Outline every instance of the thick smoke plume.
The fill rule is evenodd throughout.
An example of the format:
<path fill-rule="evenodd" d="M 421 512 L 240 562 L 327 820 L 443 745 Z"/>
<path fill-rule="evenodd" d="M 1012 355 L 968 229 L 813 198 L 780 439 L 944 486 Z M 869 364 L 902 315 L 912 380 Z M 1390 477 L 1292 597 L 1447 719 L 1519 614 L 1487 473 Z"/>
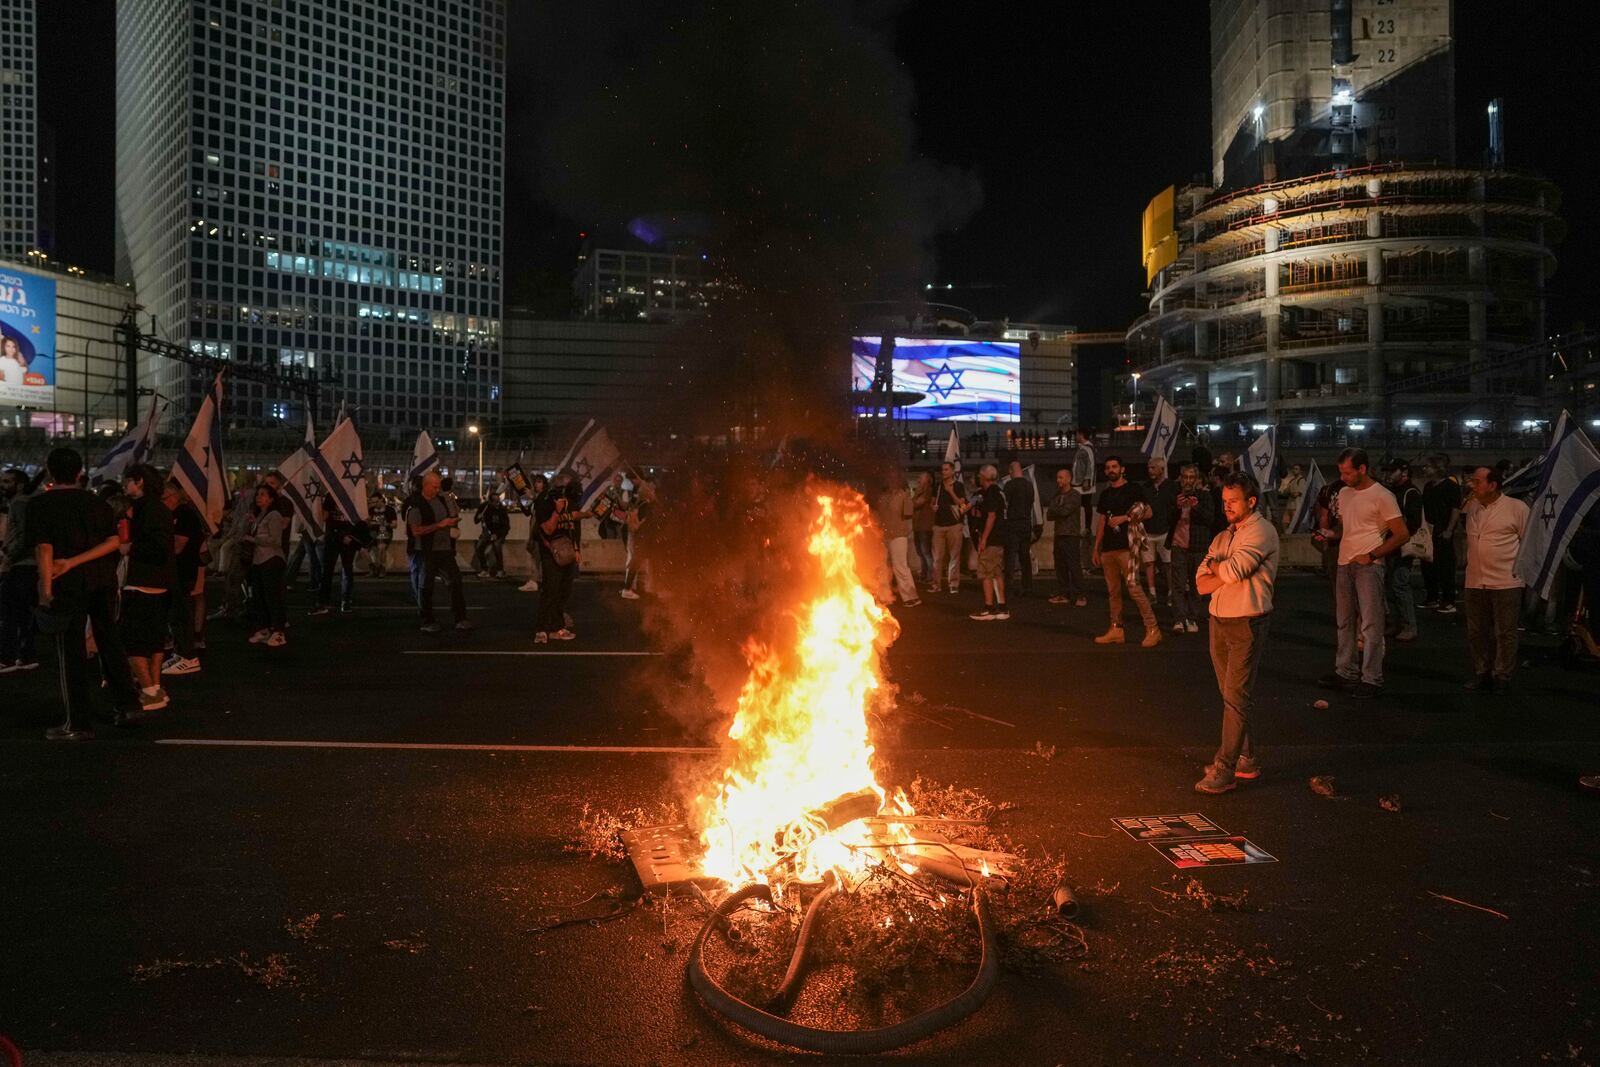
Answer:
<path fill-rule="evenodd" d="M 819 464 L 867 489 L 886 479 L 886 464 L 853 445 L 848 394 L 851 309 L 869 301 L 915 299 L 929 273 L 932 238 L 968 216 L 979 200 L 974 178 L 916 155 L 913 87 L 886 40 L 898 5 L 813 1 L 698 0 L 659 6 L 616 0 L 587 0 L 520 13 L 513 60 L 538 64 L 542 98 L 525 102 L 548 118 L 533 139 L 544 199 L 573 218 L 620 224 L 649 213 L 696 223 L 722 286 L 711 312 L 679 330 L 690 356 L 672 370 L 649 425 L 614 428 L 620 438 L 651 441 L 653 458 L 666 461 L 659 508 L 645 535 L 661 597 L 648 616 L 663 640 L 691 645 L 716 705 L 724 714 L 746 673 L 739 649 L 749 636 L 773 636 L 803 590 L 791 588 L 789 560 L 802 553 L 813 510 L 805 476 Z M 781 439 L 791 443 L 787 460 L 773 467 L 773 450 Z M 802 458 L 797 442 L 828 459 L 825 465 Z"/>

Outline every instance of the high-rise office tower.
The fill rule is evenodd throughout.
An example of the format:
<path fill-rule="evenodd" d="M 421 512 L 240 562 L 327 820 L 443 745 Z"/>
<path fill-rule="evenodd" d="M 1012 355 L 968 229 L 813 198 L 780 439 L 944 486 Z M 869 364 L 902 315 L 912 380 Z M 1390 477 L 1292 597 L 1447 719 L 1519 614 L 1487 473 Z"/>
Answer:
<path fill-rule="evenodd" d="M 21 257 L 39 247 L 38 187 L 39 133 L 37 114 L 37 77 L 35 0 L 0 0 L 0 256 Z"/>
<path fill-rule="evenodd" d="M 369 430 L 451 429 L 498 415 L 505 71 L 505 0 L 118 0 L 117 239 L 119 273 L 135 283 L 142 304 L 141 325 L 168 340 L 229 360 L 332 371 L 342 383 L 323 395 L 348 400 Z M 301 421 L 299 400 L 270 386 L 239 381 L 231 387 L 230 422 L 267 427 Z M 145 355 L 142 379 L 191 410 L 204 383 L 190 367 Z"/>

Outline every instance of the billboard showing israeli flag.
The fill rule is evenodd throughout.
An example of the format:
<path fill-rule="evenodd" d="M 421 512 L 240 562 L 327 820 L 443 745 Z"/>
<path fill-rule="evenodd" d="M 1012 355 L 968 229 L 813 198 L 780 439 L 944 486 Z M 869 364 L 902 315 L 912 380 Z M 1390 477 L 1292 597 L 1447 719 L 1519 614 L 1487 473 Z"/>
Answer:
<path fill-rule="evenodd" d="M 0 266 L 0 402 L 49 408 L 54 406 L 56 375 L 56 280 Z"/>

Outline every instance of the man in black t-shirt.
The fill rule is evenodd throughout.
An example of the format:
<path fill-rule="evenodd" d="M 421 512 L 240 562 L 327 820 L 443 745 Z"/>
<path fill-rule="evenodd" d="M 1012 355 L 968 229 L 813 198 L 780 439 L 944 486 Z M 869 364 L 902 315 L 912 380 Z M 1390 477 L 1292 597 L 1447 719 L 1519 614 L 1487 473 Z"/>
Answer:
<path fill-rule="evenodd" d="M 119 617 L 123 642 L 135 680 L 139 683 L 141 708 L 146 711 L 160 710 L 170 702 L 160 683 L 169 612 L 170 594 L 176 582 L 173 524 L 171 513 L 161 501 L 163 479 L 153 466 L 140 463 L 129 470 L 123 488 L 132 501 L 128 515 L 128 542 L 121 548 L 127 559 Z"/>
<path fill-rule="evenodd" d="M 202 669 L 198 654 L 203 635 L 205 614 L 204 575 L 205 546 L 209 536 L 206 524 L 177 481 L 169 478 L 163 488 L 162 500 L 173 516 L 174 563 L 176 579 L 170 596 L 169 621 L 174 643 L 173 655 L 161 666 L 161 675 L 168 676 L 198 673 Z"/>
<path fill-rule="evenodd" d="M 1459 482 L 1448 473 L 1448 458 L 1441 455 L 1429 457 L 1423 468 L 1424 480 L 1422 503 L 1424 516 L 1432 529 L 1434 558 L 1421 564 L 1425 587 L 1424 608 L 1435 607 L 1440 614 L 1456 613 L 1456 576 L 1455 533 L 1462 516 L 1463 494 Z"/>
<path fill-rule="evenodd" d="M 980 468 L 978 488 L 969 505 L 966 516 L 969 533 L 977 554 L 976 572 L 984 598 L 984 607 L 969 617 L 979 621 L 1008 620 L 1009 614 L 1005 599 L 1004 551 L 1000 542 L 1007 513 L 1007 498 L 996 483 L 997 470 L 991 463 Z"/>
<path fill-rule="evenodd" d="M 451 532 L 459 522 L 458 513 L 442 491 L 442 480 L 438 474 L 431 471 L 423 476 L 420 495 L 415 503 L 407 509 L 406 518 L 409 533 L 416 543 L 415 557 L 421 562 L 418 600 L 422 632 L 437 633 L 441 628 L 433 617 L 433 584 L 436 576 L 444 578 L 449 589 L 455 630 L 466 631 L 473 628 L 466 616 L 466 605 Z"/>
<path fill-rule="evenodd" d="M 1136 604 L 1145 627 L 1144 647 L 1151 648 L 1159 644 L 1163 637 L 1150 603 L 1139 581 L 1137 560 L 1130 560 L 1128 528 L 1133 521 L 1142 522 L 1150 513 L 1150 502 L 1144 488 L 1127 481 L 1122 463 L 1117 456 L 1105 459 L 1104 470 L 1108 485 L 1097 494 L 1093 563 L 1102 568 L 1110 600 L 1110 624 L 1107 632 L 1094 640 L 1099 644 L 1123 643 L 1125 639 L 1123 624 L 1123 593 L 1124 587 Z"/>
<path fill-rule="evenodd" d="M 1000 532 L 1004 551 L 1003 575 L 1009 582 L 1015 570 L 1020 572 L 1020 593 L 1024 596 L 1031 596 L 1033 562 L 1032 555 L 1034 506 L 1038 490 L 1018 460 L 1011 460 L 1008 469 L 1008 476 L 1001 486 L 1006 502 L 1006 518 Z"/>
<path fill-rule="evenodd" d="M 84 465 L 80 454 L 69 448 L 56 448 L 46 460 L 52 484 L 29 501 L 24 546 L 32 551 L 39 571 L 39 604 L 60 619 L 58 650 L 65 677 L 69 717 L 81 724 L 75 730 L 69 724 L 46 731 L 47 740 L 82 740 L 94 737 L 87 725 L 102 717 L 97 706 L 99 689 L 91 675 L 85 645 L 85 618 L 94 634 L 100 668 L 116 708 L 112 723 L 126 726 L 139 711 L 139 699 L 116 625 L 116 555 L 120 546 L 115 517 L 108 505 L 77 485 Z"/>

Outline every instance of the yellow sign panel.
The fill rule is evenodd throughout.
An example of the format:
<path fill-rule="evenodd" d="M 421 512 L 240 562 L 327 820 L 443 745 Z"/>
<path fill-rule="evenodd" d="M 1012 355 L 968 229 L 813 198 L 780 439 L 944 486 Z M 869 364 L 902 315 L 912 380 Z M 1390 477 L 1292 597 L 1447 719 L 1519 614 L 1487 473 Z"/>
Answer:
<path fill-rule="evenodd" d="M 1175 227 L 1175 187 L 1169 186 L 1150 201 L 1144 211 L 1142 221 L 1142 258 L 1147 274 L 1147 284 L 1152 283 L 1158 272 L 1176 260 L 1178 243 Z"/>

